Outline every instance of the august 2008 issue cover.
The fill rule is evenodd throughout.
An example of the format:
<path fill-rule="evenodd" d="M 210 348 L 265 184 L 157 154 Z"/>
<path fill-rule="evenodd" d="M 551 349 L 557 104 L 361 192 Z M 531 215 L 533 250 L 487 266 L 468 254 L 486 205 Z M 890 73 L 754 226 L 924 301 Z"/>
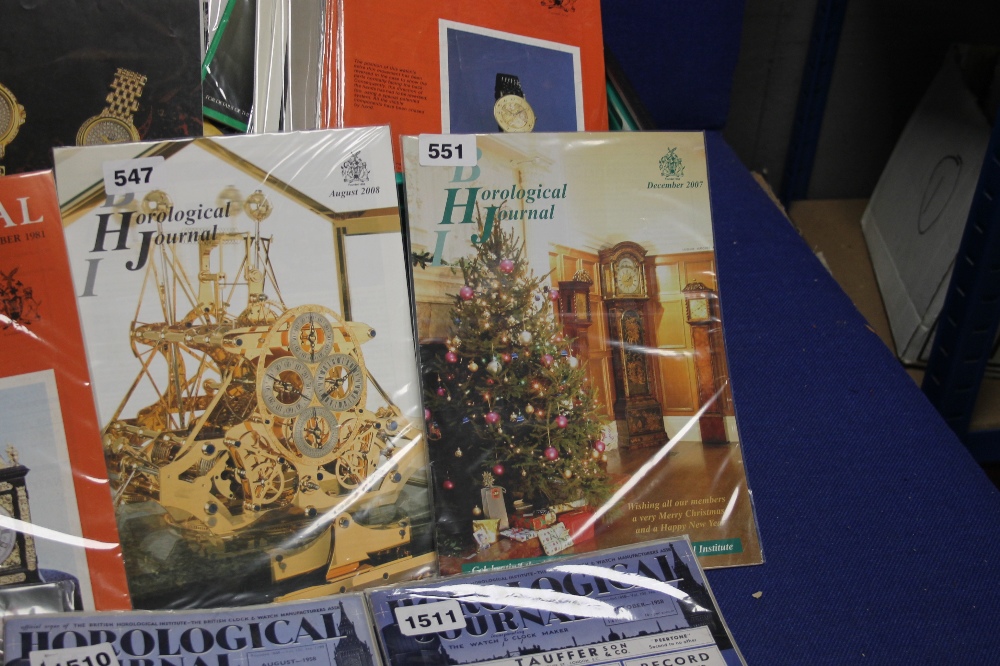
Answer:
<path fill-rule="evenodd" d="M 368 597 L 386 663 L 392 666 L 435 666 L 477 664 L 493 666 L 540 666 L 559 663 L 568 666 L 621 666 L 698 664 L 704 666 L 736 666 L 744 664 L 719 610 L 687 537 L 677 537 L 628 547 L 553 560 L 543 564 L 457 576 L 453 578 L 371 590 Z"/>
<path fill-rule="evenodd" d="M 425 452 L 403 246 L 388 127 L 220 137 L 56 150 L 56 170 L 59 198 L 133 606 L 148 609 L 234 606 L 325 595 L 435 572 Z"/>
<path fill-rule="evenodd" d="M 521 562 L 562 553 L 578 553 L 688 533 L 704 568 L 758 563 L 763 559 L 746 473 L 726 361 L 703 136 L 700 132 L 468 134 L 465 155 L 476 158 L 464 166 L 436 166 L 415 136 L 403 138 L 409 229 L 429 447 L 435 481 L 436 524 L 442 574 L 479 570 L 495 562 Z"/>

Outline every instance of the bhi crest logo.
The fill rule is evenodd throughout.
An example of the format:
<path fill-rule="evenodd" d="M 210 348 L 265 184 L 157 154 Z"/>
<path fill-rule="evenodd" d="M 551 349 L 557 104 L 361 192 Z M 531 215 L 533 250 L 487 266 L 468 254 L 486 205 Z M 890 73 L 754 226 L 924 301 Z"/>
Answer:
<path fill-rule="evenodd" d="M 341 173 L 345 184 L 352 186 L 358 186 L 366 184 L 369 180 L 370 173 L 366 163 L 359 155 L 359 152 L 355 152 L 341 165 Z"/>
<path fill-rule="evenodd" d="M 5 330 L 13 326 L 17 327 L 29 325 L 41 318 L 38 312 L 39 303 L 34 297 L 32 288 L 23 284 L 20 280 L 15 277 L 19 269 L 15 267 L 8 274 L 0 269 L 0 329 Z"/>
<path fill-rule="evenodd" d="M 574 12 L 577 0 L 542 0 L 542 5 L 548 9 L 558 9 L 567 12 Z"/>
<path fill-rule="evenodd" d="M 676 146 L 668 149 L 667 154 L 662 157 L 659 162 L 659 168 L 662 175 L 666 180 L 676 180 L 681 178 L 684 174 L 685 169 L 682 158 L 676 154 Z"/>

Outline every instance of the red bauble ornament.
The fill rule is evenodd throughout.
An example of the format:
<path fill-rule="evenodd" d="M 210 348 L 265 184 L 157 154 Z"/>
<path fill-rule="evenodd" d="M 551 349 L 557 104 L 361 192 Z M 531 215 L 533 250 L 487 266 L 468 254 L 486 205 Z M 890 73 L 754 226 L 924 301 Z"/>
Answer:
<path fill-rule="evenodd" d="M 484 419 L 488 424 L 492 425 L 497 423 L 500 419 L 500 415 L 494 411 L 490 411 L 484 415 Z"/>
<path fill-rule="evenodd" d="M 509 363 L 512 359 L 511 355 L 508 353 L 504 353 L 501 355 L 501 359 L 502 359 L 504 363 Z"/>
<path fill-rule="evenodd" d="M 503 259 L 499 264 L 499 270 L 505 274 L 509 274 L 513 272 L 514 268 L 514 262 L 509 259 Z"/>
<path fill-rule="evenodd" d="M 593 447 L 596 451 L 600 452 L 604 452 L 606 448 L 606 444 L 602 440 L 594 441 Z"/>
<path fill-rule="evenodd" d="M 559 458 L 559 454 L 558 450 L 554 447 L 549 446 L 544 451 L 544 455 L 546 459 L 550 461 L 554 461 Z"/>
<path fill-rule="evenodd" d="M 555 301 L 557 301 L 559 297 L 559 293 L 558 289 L 550 289 L 548 293 L 550 300 Z"/>
<path fill-rule="evenodd" d="M 473 289 L 467 285 L 464 286 L 459 289 L 459 295 L 462 300 L 467 301 L 471 300 L 474 297 L 475 293 Z"/>
<path fill-rule="evenodd" d="M 455 352 L 450 351 L 445 354 L 445 358 L 446 362 L 451 363 L 457 363 L 458 357 Z"/>
<path fill-rule="evenodd" d="M 445 396 L 447 392 L 445 388 L 441 386 L 436 389 L 436 394 L 441 397 Z"/>
<path fill-rule="evenodd" d="M 442 485 L 443 489 L 451 491 L 454 487 L 454 483 L 451 479 L 447 479 L 443 481 Z"/>
<path fill-rule="evenodd" d="M 495 476 L 503 476 L 505 469 L 503 465 L 499 463 L 493 466 L 492 470 Z"/>
<path fill-rule="evenodd" d="M 549 354 L 544 354 L 541 359 L 542 364 L 546 367 L 550 367 L 554 360 L 553 356 Z"/>
<path fill-rule="evenodd" d="M 568 425 L 568 421 L 567 417 L 563 415 L 560 415 L 555 418 L 555 424 L 560 428 L 566 428 Z"/>

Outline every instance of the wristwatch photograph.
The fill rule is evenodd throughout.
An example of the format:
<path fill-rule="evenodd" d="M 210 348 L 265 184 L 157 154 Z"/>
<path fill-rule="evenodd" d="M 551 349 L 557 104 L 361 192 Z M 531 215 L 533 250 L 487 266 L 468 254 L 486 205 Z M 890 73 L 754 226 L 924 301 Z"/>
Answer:
<path fill-rule="evenodd" d="M 139 100 L 147 80 L 145 76 L 123 68 L 117 68 L 111 87 L 111 91 L 106 98 L 108 105 L 98 114 L 87 119 L 81 126 L 77 134 L 76 142 L 78 146 L 131 142 L 140 140 L 139 133 L 133 123 L 134 113 L 138 110 Z"/>
<path fill-rule="evenodd" d="M 531 132 L 535 126 L 536 118 L 534 111 L 526 98 L 518 76 L 504 73 L 496 73 L 494 115 L 500 131 L 513 133 L 518 132 Z"/>

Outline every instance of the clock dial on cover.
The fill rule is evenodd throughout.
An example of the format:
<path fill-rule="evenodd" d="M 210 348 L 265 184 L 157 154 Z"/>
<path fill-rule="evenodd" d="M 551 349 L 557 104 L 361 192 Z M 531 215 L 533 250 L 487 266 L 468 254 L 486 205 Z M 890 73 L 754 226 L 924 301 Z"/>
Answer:
<path fill-rule="evenodd" d="M 630 294 L 639 293 L 641 286 L 639 268 L 636 262 L 628 256 L 620 260 L 617 266 L 616 273 L 616 278 L 618 285 L 618 292 L 625 294 Z"/>
<path fill-rule="evenodd" d="M 310 458 L 320 458 L 330 453 L 335 447 L 339 440 L 339 424 L 334 414 L 324 407 L 320 406 L 312 406 L 300 413 L 296 419 L 293 428 L 293 440 L 298 451 L 303 455 Z"/>
<path fill-rule="evenodd" d="M 330 355 L 317 369 L 316 378 L 316 392 L 321 403 L 333 411 L 345 411 L 357 405 L 362 397 L 364 386 L 364 372 L 357 360 L 347 354 L 338 354 Z"/>
<path fill-rule="evenodd" d="M 10 528 L 4 527 L 0 527 L 0 567 L 3 567 L 13 553 L 16 546 L 17 532 Z M 0 505 L 0 515 L 9 518 L 13 518 L 10 512 L 4 507 Z"/>
<path fill-rule="evenodd" d="M 319 363 L 329 353 L 333 345 L 333 328 L 330 322 L 322 313 L 314 312 L 306 312 L 296 317 L 289 328 L 289 348 L 297 358 L 308 363 Z"/>
<path fill-rule="evenodd" d="M 310 403 L 313 393 L 313 379 L 308 367 L 304 362 L 292 357 L 281 357 L 267 366 L 261 385 L 261 397 L 266 407 L 274 414 L 281 417 L 290 418 L 296 415 Z"/>

